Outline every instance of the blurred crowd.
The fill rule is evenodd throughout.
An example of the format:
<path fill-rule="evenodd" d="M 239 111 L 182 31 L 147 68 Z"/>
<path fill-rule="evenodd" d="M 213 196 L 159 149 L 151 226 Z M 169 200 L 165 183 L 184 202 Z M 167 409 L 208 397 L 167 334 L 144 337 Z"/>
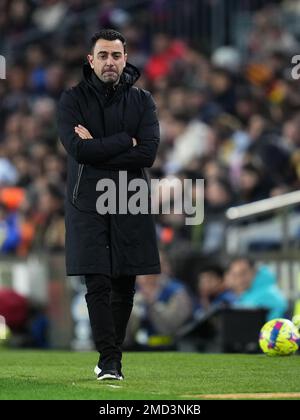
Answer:
<path fill-rule="evenodd" d="M 260 8 L 252 8 L 246 37 L 240 28 L 243 45 L 224 45 L 210 51 L 201 48 L 202 41 L 189 40 L 178 31 L 176 37 L 168 32 L 168 14 L 164 15 L 167 30 L 149 32 L 149 16 L 159 16 L 170 7 L 170 0 L 157 0 L 132 3 L 130 11 L 124 6 L 128 3 L 112 0 L 64 0 L 1 0 L 0 5 L 0 52 L 7 58 L 7 80 L 0 80 L 0 254 L 26 256 L 32 251 L 64 251 L 64 198 L 66 174 L 66 156 L 57 136 L 56 123 L 56 104 L 63 90 L 81 81 L 81 68 L 86 56 L 90 36 L 101 27 L 111 27 L 121 31 L 128 40 L 128 61 L 138 67 L 143 74 L 136 85 L 151 91 L 157 104 L 161 130 L 161 142 L 156 161 L 149 175 L 155 178 L 174 177 L 205 180 L 205 222 L 198 226 L 185 226 L 185 216 L 173 214 L 157 216 L 157 233 L 161 247 L 177 264 L 177 275 L 187 282 L 187 270 L 180 266 L 180 256 L 197 254 L 198 262 L 202 255 L 217 255 L 221 252 L 225 229 L 225 210 L 230 206 L 248 203 L 298 189 L 300 184 L 300 81 L 292 77 L 291 57 L 298 53 L 300 37 L 294 25 L 288 25 L 288 17 L 300 15 L 300 1 L 296 0 L 256 2 L 266 5 Z M 191 286 L 202 290 L 201 308 L 207 305 L 207 279 L 205 275 Z M 222 282 L 218 281 L 219 271 L 215 268 L 207 275 L 215 278 L 216 288 L 223 290 Z M 208 10 L 212 2 L 204 0 Z M 180 285 L 174 285 L 173 290 L 180 290 Z M 230 300 L 230 293 L 223 296 Z"/>

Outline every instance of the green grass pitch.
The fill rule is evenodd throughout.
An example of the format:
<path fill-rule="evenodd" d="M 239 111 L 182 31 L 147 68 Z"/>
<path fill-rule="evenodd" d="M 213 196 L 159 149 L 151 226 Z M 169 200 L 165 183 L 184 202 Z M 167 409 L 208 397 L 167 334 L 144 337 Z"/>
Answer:
<path fill-rule="evenodd" d="M 163 352 L 125 353 L 123 359 L 124 381 L 96 381 L 93 371 L 97 357 L 96 352 L 30 351 L 0 350 L 0 399 L 25 399 L 58 400 L 62 399 L 75 400 L 118 400 L 141 399 L 150 400 L 199 399 L 214 398 L 207 394 L 212 394 L 219 398 L 224 394 L 230 394 L 228 398 L 234 398 L 235 394 L 249 394 L 245 398 L 259 398 L 256 394 L 267 394 L 267 398 L 300 399 L 300 356 L 271 358 L 264 355 L 216 354 L 206 354 Z M 238 395 L 236 399 L 245 397 Z"/>

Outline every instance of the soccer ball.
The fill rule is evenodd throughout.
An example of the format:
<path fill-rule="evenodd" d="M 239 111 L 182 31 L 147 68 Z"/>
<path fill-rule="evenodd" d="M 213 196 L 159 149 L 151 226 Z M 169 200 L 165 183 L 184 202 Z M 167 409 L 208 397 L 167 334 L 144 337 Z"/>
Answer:
<path fill-rule="evenodd" d="M 285 356 L 290 355 L 294 353 L 298 350 L 300 343 L 300 335 L 298 330 L 296 326 L 288 319 L 278 318 L 267 322 L 262 328 L 260 332 L 259 343 L 260 347 L 264 353 L 270 356 Z"/>
<path fill-rule="evenodd" d="M 292 319 L 293 324 L 299 329 L 300 329 L 300 315 L 295 315 Z"/>

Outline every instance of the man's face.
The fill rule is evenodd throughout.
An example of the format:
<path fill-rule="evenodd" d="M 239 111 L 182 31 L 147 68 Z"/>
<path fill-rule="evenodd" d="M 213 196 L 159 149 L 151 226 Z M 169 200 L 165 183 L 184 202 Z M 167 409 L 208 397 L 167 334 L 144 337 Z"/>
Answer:
<path fill-rule="evenodd" d="M 212 272 L 203 272 L 198 278 L 198 287 L 199 295 L 203 297 L 210 297 L 215 295 L 221 292 L 222 280 L 219 276 Z"/>
<path fill-rule="evenodd" d="M 233 262 L 229 270 L 228 274 L 228 278 L 230 285 L 232 289 L 235 293 L 240 294 L 247 290 L 250 286 L 255 275 L 255 270 L 249 265 L 247 261 L 242 260 Z"/>
<path fill-rule="evenodd" d="M 96 43 L 94 47 L 93 53 L 87 56 L 89 63 L 91 67 L 102 82 L 107 83 L 117 84 L 119 80 L 124 68 L 126 64 L 127 56 L 124 52 L 124 48 L 122 43 L 119 39 L 111 41 L 102 39 L 99 39 Z"/>

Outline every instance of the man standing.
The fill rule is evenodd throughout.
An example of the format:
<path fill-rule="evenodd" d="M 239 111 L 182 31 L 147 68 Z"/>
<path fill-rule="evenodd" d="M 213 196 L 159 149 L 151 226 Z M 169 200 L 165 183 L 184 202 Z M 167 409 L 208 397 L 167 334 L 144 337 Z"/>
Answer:
<path fill-rule="evenodd" d="M 127 183 L 136 178 L 146 180 L 143 168 L 153 166 L 159 142 L 159 126 L 156 113 L 156 108 L 150 93 L 133 86 L 140 74 L 136 68 L 127 62 L 126 42 L 122 34 L 114 30 L 104 29 L 92 36 L 90 52 L 87 57 L 88 61 L 83 67 L 83 80 L 76 86 L 63 93 L 58 107 L 58 125 L 60 139 L 67 152 L 68 162 L 67 194 L 65 203 L 66 217 L 66 261 L 67 275 L 84 275 L 87 291 L 86 298 L 95 346 L 100 355 L 95 371 L 99 380 L 108 379 L 124 379 L 121 371 L 122 345 L 133 304 L 136 274 L 160 274 L 160 267 L 154 221 L 151 214 L 131 214 L 117 211 L 104 214 L 97 212 L 96 203 L 99 193 L 96 188 L 98 180 L 109 179 L 115 183 L 117 200 L 122 193 L 119 178 L 119 171 L 127 171 Z M 149 210 L 150 193 L 147 198 Z"/>

